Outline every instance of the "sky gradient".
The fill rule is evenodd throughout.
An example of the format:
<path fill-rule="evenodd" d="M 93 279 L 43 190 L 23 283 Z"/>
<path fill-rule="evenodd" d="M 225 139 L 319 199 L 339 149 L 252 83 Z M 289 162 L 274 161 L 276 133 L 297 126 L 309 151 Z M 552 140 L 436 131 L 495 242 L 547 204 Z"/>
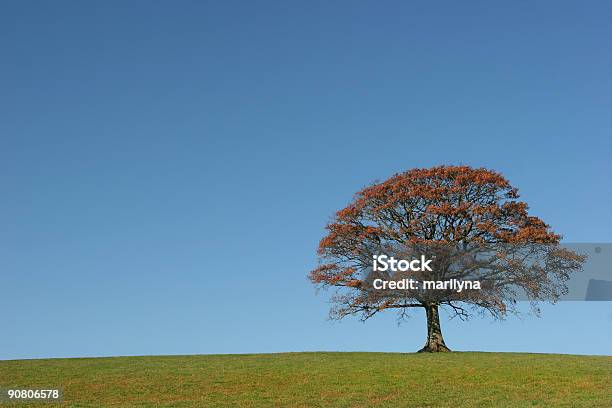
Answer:
<path fill-rule="evenodd" d="M 112 1 L 101 3 L 4 1 L 0 6 L 0 179 L 0 309 L 5 313 L 0 344 L 0 359 L 51 357 L 339 350 L 416 351 L 425 341 L 425 322 L 421 312 L 398 327 L 393 314 L 362 324 L 352 318 L 338 324 L 327 321 L 326 295 L 316 293 L 306 276 L 316 263 L 316 247 L 332 214 L 345 206 L 360 187 L 410 168 L 446 164 L 462 164 L 499 170 L 517 187 L 533 213 L 548 223 L 569 242 L 612 242 L 611 14 L 609 1 L 521 1 L 491 6 L 488 2 L 417 4 L 405 2 L 196 2 Z M 612 354 L 612 302 L 565 302 L 543 309 L 543 316 L 495 322 L 477 317 L 466 323 L 442 319 L 446 342 L 452 349 L 467 350 Z"/>

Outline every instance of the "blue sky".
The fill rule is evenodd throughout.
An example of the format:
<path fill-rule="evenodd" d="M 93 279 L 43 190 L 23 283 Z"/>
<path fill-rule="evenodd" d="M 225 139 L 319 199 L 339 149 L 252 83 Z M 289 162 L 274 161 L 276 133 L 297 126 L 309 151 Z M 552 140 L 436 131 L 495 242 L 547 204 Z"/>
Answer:
<path fill-rule="evenodd" d="M 305 276 L 316 263 L 315 250 L 326 222 L 363 186 L 409 168 L 446 164 L 465 164 L 498 169 L 516 185 L 533 211 L 571 242 L 611 242 L 612 234 L 611 22 L 609 1 L 513 2 L 493 6 L 488 2 L 444 2 L 412 4 L 405 2 L 105 2 L 14 2 L 0 4 L 0 188 L 0 307 L 3 312 L 0 359 L 79 356 L 265 352 L 317 350 L 415 351 L 425 340 L 425 320 L 420 313 L 398 327 L 392 314 L 362 324 L 354 319 L 339 323 L 328 322 L 325 294 L 317 294 Z M 476 318 L 467 323 L 442 320 L 448 346 L 460 350 L 517 351 L 612 354 L 612 308 L 610 303 L 567 302 L 544 309 L 543 316 L 497 322 Z"/>

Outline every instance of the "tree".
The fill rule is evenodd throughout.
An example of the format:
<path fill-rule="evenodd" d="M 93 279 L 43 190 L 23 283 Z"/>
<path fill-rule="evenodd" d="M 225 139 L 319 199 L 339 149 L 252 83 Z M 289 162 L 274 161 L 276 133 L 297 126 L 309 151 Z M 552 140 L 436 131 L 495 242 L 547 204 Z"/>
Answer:
<path fill-rule="evenodd" d="M 366 320 L 378 313 L 390 309 L 398 311 L 400 318 L 406 317 L 410 309 L 423 308 L 427 319 L 427 340 L 421 352 L 450 351 L 443 340 L 438 309 L 444 307 L 454 316 L 464 319 L 476 311 L 489 312 L 494 318 L 502 318 L 510 312 L 516 312 L 516 299 L 528 299 L 537 313 L 537 302 L 544 300 L 554 302 L 568 290 L 565 283 L 573 272 L 580 270 L 586 258 L 560 246 L 560 235 L 555 234 L 541 219 L 528 214 L 528 205 L 520 201 L 518 192 L 500 173 L 482 168 L 476 169 L 465 166 L 440 166 L 427 169 L 413 169 L 367 187 L 357 193 L 352 203 L 338 212 L 326 228 L 329 233 L 319 242 L 319 266 L 310 273 L 310 280 L 318 287 L 335 288 L 330 316 L 337 319 L 350 315 L 359 315 Z M 478 279 L 482 284 L 482 289 L 461 291 L 451 290 L 395 289 L 375 290 L 371 282 L 382 274 L 373 270 L 373 257 L 382 253 L 404 259 L 408 256 L 426 254 L 435 261 L 433 271 L 382 273 L 388 278 L 415 278 L 420 282 L 427 280 Z"/>

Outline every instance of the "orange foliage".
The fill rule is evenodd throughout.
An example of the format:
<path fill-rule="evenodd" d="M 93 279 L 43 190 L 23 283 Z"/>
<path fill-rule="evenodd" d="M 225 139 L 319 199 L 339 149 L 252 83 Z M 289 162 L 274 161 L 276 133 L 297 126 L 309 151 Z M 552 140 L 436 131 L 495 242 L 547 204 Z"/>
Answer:
<path fill-rule="evenodd" d="M 334 220 L 326 226 L 328 233 L 319 243 L 318 254 L 324 258 L 337 259 L 342 256 L 349 258 L 363 247 L 376 242 L 386 241 L 412 243 L 424 242 L 527 243 L 557 244 L 560 236 L 551 231 L 548 225 L 538 218 L 528 214 L 528 205 L 518 200 L 518 190 L 510 185 L 509 181 L 496 171 L 465 166 L 439 166 L 430 168 L 418 168 L 397 174 L 385 181 L 368 186 L 357 193 L 353 202 L 335 214 Z M 321 266 L 310 273 L 313 283 L 355 287 L 359 287 L 352 268 L 344 268 L 332 263 Z"/>

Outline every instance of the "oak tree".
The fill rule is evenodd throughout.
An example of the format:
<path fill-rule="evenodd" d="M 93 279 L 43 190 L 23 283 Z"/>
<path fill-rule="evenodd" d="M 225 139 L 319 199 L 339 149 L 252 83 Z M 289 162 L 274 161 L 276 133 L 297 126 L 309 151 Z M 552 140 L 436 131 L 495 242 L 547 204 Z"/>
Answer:
<path fill-rule="evenodd" d="M 488 169 L 463 166 L 440 166 L 427 169 L 413 169 L 361 189 L 347 207 L 337 212 L 326 228 L 328 234 L 319 242 L 319 266 L 310 273 L 309 278 L 318 287 L 333 288 L 331 317 L 339 319 L 349 315 L 358 315 L 365 320 L 384 310 L 397 310 L 400 317 L 406 317 L 409 310 L 424 308 L 427 321 L 427 340 L 421 351 L 431 352 L 450 351 L 442 336 L 439 313 L 440 308 L 446 308 L 453 317 L 467 318 L 473 311 L 487 312 L 498 319 L 516 310 L 516 301 L 523 298 L 530 301 L 537 313 L 537 302 L 544 300 L 554 302 L 568 290 L 565 283 L 573 272 L 580 270 L 586 257 L 559 246 L 561 237 L 539 218 L 529 214 L 527 204 L 519 200 L 518 191 L 499 173 Z M 482 283 L 482 289 L 465 291 L 412 289 L 390 290 L 375 290 L 371 282 L 381 274 L 372 270 L 372 258 L 381 253 L 403 258 L 425 254 L 434 259 L 433 271 L 383 274 L 389 279 L 414 278 L 420 281 L 429 280 L 476 279 Z"/>

